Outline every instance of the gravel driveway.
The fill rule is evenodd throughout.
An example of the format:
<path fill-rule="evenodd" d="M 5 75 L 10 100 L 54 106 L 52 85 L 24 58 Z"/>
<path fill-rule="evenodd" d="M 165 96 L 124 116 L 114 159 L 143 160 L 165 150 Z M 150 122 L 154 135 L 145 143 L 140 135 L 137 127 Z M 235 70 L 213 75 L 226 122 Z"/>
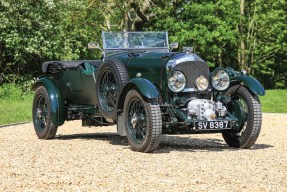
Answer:
<path fill-rule="evenodd" d="M 287 128 L 287 114 L 263 114 L 263 128 L 256 145 L 248 150 L 241 150 L 229 148 L 222 139 L 221 134 L 183 135 L 164 136 L 160 145 L 156 152 L 148 154 L 130 151 L 126 138 L 115 135 L 115 127 L 91 128 L 81 127 L 81 121 L 67 122 L 59 128 L 56 139 L 46 141 L 37 139 L 31 123 L 15 126 L 0 128 L 0 187 L 1 191 L 138 191 L 273 191 L 287 191 L 287 137 L 285 132 Z"/>

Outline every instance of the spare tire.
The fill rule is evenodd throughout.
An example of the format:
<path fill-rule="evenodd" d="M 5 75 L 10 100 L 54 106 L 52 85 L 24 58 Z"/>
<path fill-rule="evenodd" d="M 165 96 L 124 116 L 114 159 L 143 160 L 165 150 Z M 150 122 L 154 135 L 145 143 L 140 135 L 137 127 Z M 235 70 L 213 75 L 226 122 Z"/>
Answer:
<path fill-rule="evenodd" d="M 99 109 L 101 113 L 106 119 L 107 121 L 112 123 L 116 122 L 117 116 L 117 105 L 119 96 L 124 86 L 129 80 L 128 74 L 125 65 L 117 61 L 113 60 L 105 60 L 100 66 L 97 72 L 96 79 L 96 98 Z"/>

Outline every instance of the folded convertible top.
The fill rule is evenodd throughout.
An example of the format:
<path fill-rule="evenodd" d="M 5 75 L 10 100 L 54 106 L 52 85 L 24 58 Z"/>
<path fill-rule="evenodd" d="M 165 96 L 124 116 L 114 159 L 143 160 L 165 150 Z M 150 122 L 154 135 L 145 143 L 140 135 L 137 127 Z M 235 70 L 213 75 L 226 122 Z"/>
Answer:
<path fill-rule="evenodd" d="M 98 67 L 101 63 L 101 61 L 99 60 L 75 60 L 73 61 L 52 61 L 44 62 L 42 65 L 42 69 L 43 73 L 47 73 L 47 72 L 49 65 L 56 66 L 60 68 L 61 69 L 71 68 L 75 68 L 84 63 L 89 63 L 96 67 Z"/>

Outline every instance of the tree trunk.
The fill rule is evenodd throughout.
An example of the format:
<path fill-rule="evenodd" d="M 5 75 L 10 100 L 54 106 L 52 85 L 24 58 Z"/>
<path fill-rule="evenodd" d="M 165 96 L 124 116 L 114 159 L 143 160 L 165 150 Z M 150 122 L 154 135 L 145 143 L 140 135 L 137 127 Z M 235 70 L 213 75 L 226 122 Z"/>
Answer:
<path fill-rule="evenodd" d="M 240 28 L 239 26 L 240 34 L 240 43 L 239 58 L 239 62 L 240 68 L 245 70 L 247 69 L 246 64 L 245 47 L 245 35 L 244 26 L 245 22 L 244 19 L 245 15 L 244 8 L 244 0 L 240 0 Z"/>

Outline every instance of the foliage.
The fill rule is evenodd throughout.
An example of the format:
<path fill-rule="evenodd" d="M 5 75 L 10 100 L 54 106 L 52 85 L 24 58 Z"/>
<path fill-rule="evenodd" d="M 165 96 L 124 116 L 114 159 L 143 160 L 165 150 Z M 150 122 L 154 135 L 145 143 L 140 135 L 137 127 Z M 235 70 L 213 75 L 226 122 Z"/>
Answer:
<path fill-rule="evenodd" d="M 212 66 L 227 66 L 227 65 L 235 67 L 236 61 L 236 52 L 230 52 L 236 45 L 236 25 L 233 25 L 236 19 L 236 13 L 234 16 L 234 7 L 236 6 L 236 2 L 232 1 L 228 3 L 224 2 L 207 1 L 203 3 L 200 1 L 194 1 L 187 3 L 184 1 L 172 1 L 174 2 L 162 5 L 162 7 L 155 7 L 155 11 L 158 13 L 157 21 L 156 19 L 149 29 L 151 29 L 155 26 L 157 30 L 168 30 L 172 41 L 177 41 L 183 46 L 193 46 L 195 52 L 203 58 Z M 226 5 L 232 8 L 231 10 L 226 9 Z M 167 18 L 164 20 L 160 18 Z"/>
<path fill-rule="evenodd" d="M 195 52 L 205 59 L 210 66 L 230 66 L 239 70 L 244 69 L 261 81 L 266 88 L 287 88 L 287 82 L 287 22 L 287 2 L 283 0 L 274 1 L 270 0 L 241 1 L 225 0 L 209 0 L 205 1 L 195 0 L 174 0 L 170 1 L 148 0 L 53 0 L 0 0 L 0 7 L 0 84 L 7 82 L 14 82 L 19 83 L 23 81 L 23 75 L 37 76 L 40 72 L 40 65 L 43 61 L 54 60 L 89 59 L 99 58 L 99 52 L 87 50 L 87 43 L 93 41 L 100 41 L 101 31 L 138 30 L 158 30 L 169 31 L 170 41 L 178 41 L 181 46 L 193 46 Z"/>
<path fill-rule="evenodd" d="M 84 18 L 86 14 L 82 14 L 82 10 L 84 6 L 82 1 L 63 1 L 41 0 L 25 0 L 21 1 L 9 0 L 4 0 L 0 2 L 0 12 L 2 13 L 0 17 L 1 22 L 0 29 L 0 73 L 0 82 L 19 82 L 21 75 L 29 73 L 33 74 L 38 72 L 40 68 L 40 63 L 47 60 L 62 59 L 67 59 L 65 60 L 84 58 L 89 56 L 89 52 L 85 49 L 86 43 L 90 41 L 94 30 L 91 30 L 91 25 L 84 25 L 87 27 L 82 27 L 84 22 Z M 73 23 L 75 16 L 79 22 Z M 77 18 L 77 14 L 82 16 Z M 89 18 L 94 20 L 94 17 Z"/>
<path fill-rule="evenodd" d="M 219 0 L 211 0 L 202 2 L 198 0 L 192 1 L 179 0 L 156 4 L 159 5 L 152 8 L 152 12 L 156 13 L 157 17 L 149 23 L 148 28 L 151 30 L 168 30 L 172 40 L 177 41 L 184 46 L 193 46 L 196 53 L 206 60 L 210 66 L 231 66 L 237 68 L 238 70 L 243 69 L 247 70 L 250 74 L 255 76 L 263 83 L 266 88 L 280 88 L 287 87 L 287 53 L 287 26 L 286 22 L 287 16 L 286 12 L 287 6 L 287 2 L 282 0 L 278 1 L 265 0 L 247 1 L 242 0 L 238 1 L 227 0 L 223 1 Z"/>
<path fill-rule="evenodd" d="M 1 81 L 14 81 L 22 74 L 34 72 L 37 66 L 31 64 L 38 63 L 47 58 L 55 58 L 57 53 L 57 39 L 54 38 L 59 29 L 56 27 L 59 23 L 58 14 L 59 14 L 53 6 L 50 6 L 42 0 L 38 1 L 32 0 L 17 1 L 13 0 L 9 1 L 3 0 L 0 5 L 1 17 L 0 33 L 1 31 L 0 40 L 0 50 L 1 58 L 0 62 L 1 76 Z"/>
<path fill-rule="evenodd" d="M 3 100 L 23 100 L 29 98 L 30 98 L 33 96 L 33 92 L 29 89 L 31 89 L 32 80 L 21 85 L 12 83 L 4 84 L 0 86 L 0 99 Z"/>

